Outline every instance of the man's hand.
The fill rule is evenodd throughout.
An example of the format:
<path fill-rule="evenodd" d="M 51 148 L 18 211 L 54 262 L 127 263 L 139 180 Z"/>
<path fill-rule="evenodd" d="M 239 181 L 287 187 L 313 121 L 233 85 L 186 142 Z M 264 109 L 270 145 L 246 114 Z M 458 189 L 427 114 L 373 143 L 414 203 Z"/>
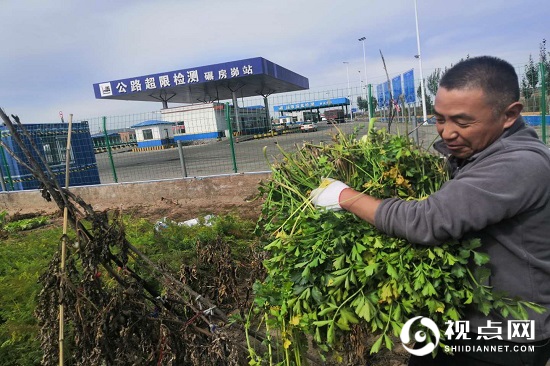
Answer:
<path fill-rule="evenodd" d="M 340 181 L 329 178 L 322 178 L 321 182 L 318 188 L 315 189 L 311 192 L 310 197 L 311 201 L 315 207 L 320 208 L 325 208 L 328 210 L 337 211 L 342 209 L 339 203 L 339 199 L 341 192 L 345 189 L 350 187 L 344 183 Z"/>

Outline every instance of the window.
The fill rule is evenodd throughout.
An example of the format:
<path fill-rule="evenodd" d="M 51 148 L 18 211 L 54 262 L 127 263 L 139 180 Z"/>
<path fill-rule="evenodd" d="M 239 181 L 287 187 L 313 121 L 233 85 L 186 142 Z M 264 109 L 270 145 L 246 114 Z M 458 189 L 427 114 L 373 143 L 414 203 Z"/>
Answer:
<path fill-rule="evenodd" d="M 152 129 L 145 129 L 142 131 L 143 135 L 143 140 L 152 140 L 153 138 L 153 134 Z"/>
<path fill-rule="evenodd" d="M 181 122 L 176 122 L 176 124 L 173 128 L 173 132 L 176 134 L 181 134 L 185 133 L 185 125 L 184 121 L 179 121 Z"/>
<path fill-rule="evenodd" d="M 48 164 L 53 165 L 64 164 L 66 159 L 66 153 L 67 137 L 47 136 L 49 137 L 42 138 L 42 147 L 44 155 Z M 74 161 L 74 157 L 71 149 L 69 158 L 71 163 Z"/>

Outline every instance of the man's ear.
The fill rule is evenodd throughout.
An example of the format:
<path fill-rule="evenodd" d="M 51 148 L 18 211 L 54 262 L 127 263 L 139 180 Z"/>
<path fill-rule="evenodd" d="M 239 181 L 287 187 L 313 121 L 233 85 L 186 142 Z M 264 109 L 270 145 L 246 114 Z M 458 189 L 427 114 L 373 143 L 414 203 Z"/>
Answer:
<path fill-rule="evenodd" d="M 519 102 L 514 102 L 508 106 L 504 112 L 505 120 L 504 124 L 504 128 L 508 128 L 511 127 L 516 120 L 520 115 L 520 114 L 523 109 L 523 105 Z"/>

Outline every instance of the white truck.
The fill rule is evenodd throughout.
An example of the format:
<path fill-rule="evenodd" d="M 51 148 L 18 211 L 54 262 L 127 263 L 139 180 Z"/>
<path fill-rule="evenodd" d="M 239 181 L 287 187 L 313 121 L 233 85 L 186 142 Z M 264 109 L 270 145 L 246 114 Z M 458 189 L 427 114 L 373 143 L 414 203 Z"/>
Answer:
<path fill-rule="evenodd" d="M 275 132 L 279 132 L 291 130 L 300 129 L 302 122 L 298 122 L 297 118 L 296 116 L 286 115 L 287 116 L 282 116 L 277 119 L 273 120 L 272 125 L 272 130 Z"/>

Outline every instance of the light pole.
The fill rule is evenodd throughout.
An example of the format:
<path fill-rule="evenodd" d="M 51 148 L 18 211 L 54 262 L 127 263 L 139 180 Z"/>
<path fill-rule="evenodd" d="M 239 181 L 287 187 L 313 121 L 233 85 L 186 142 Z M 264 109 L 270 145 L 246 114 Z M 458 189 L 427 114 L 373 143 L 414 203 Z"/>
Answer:
<path fill-rule="evenodd" d="M 367 106 L 369 118 L 372 118 L 372 112 L 370 108 L 370 100 L 371 96 L 370 95 L 370 91 L 367 74 L 366 57 L 365 47 L 365 43 L 366 37 L 362 37 L 358 39 L 362 43 L 363 51 L 364 64 L 365 82 L 366 90 Z"/>
<path fill-rule="evenodd" d="M 347 75 L 348 96 L 348 98 L 350 101 L 350 119 L 353 120 L 353 115 L 351 110 L 352 106 L 351 95 L 350 83 L 349 74 L 349 62 L 344 61 L 343 63 L 346 65 Z"/>
<path fill-rule="evenodd" d="M 361 74 L 361 72 L 362 71 L 358 70 L 359 76 L 359 89 L 360 87 L 359 91 L 361 91 L 358 93 L 362 94 L 362 92 L 361 92 L 363 88 L 363 82 Z M 359 110 L 360 108 L 359 101 L 357 104 L 357 109 Z"/>
<path fill-rule="evenodd" d="M 414 0 L 416 29 L 417 47 L 418 54 L 414 56 L 419 60 L 420 76 L 421 96 L 423 111 L 423 123 L 426 123 L 427 119 L 426 103 L 425 96 L 424 81 L 423 77 L 422 60 L 420 48 L 420 41 L 418 23 L 417 5 L 417 1 Z"/>

